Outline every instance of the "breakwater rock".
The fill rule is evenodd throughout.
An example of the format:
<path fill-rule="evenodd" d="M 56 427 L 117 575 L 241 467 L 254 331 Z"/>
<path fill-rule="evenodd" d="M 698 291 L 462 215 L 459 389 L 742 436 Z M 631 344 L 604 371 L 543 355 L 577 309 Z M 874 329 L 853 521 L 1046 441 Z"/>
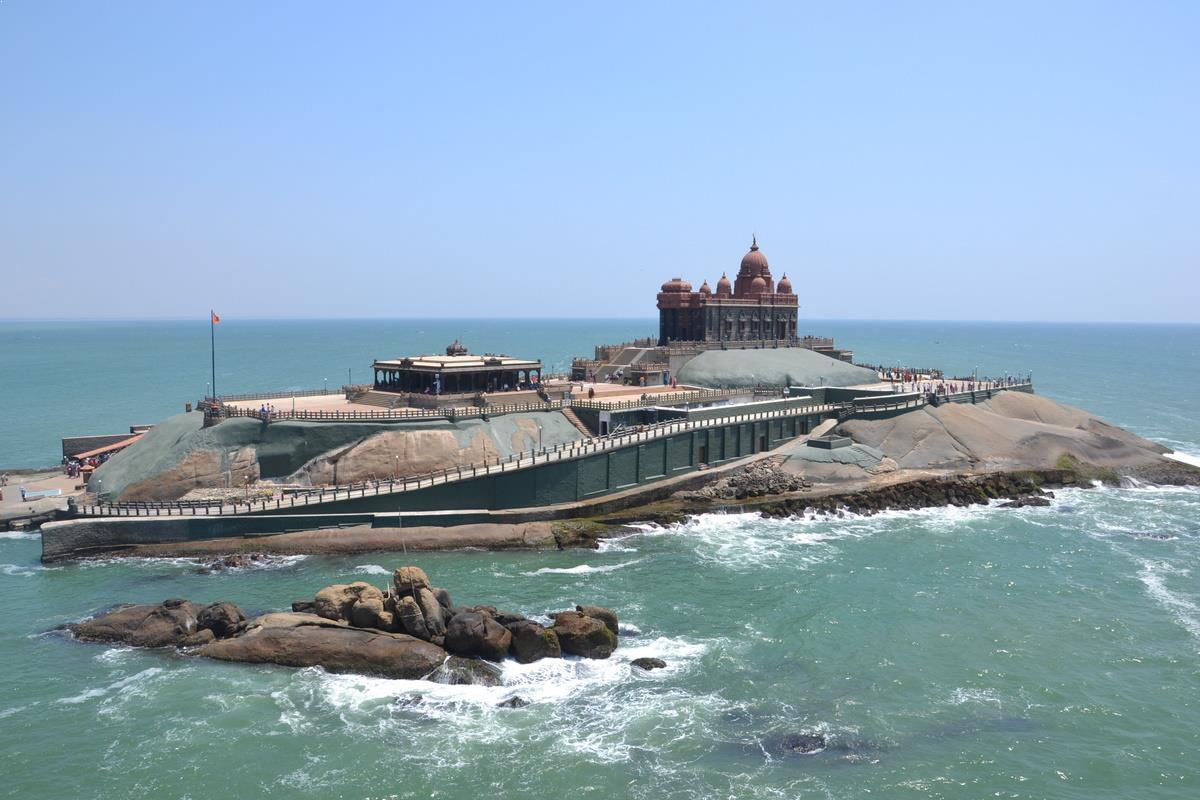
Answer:
<path fill-rule="evenodd" d="M 427 679 L 449 683 L 495 683 L 495 672 L 480 662 L 512 658 L 522 663 L 569 655 L 600 659 L 608 658 L 618 645 L 618 618 L 611 609 L 585 605 L 551 615 L 551 626 L 489 605 L 455 606 L 447 590 L 432 586 L 426 573 L 415 565 L 396 569 L 390 586 L 382 589 L 366 582 L 330 585 L 318 591 L 312 600 L 295 601 L 290 612 L 269 612 L 249 619 L 234 603 L 220 602 L 204 606 L 180 598 L 161 603 L 123 606 L 68 628 L 78 640 L 113 642 L 143 647 L 174 647 L 192 654 L 227 661 L 303 667 L 319 666 L 329 671 L 408 679 Z"/>
<path fill-rule="evenodd" d="M 763 504 L 756 507 L 766 517 L 785 517 L 807 512 L 869 515 L 884 511 L 907 510 L 947 506 L 964 507 L 1004 499 L 1015 501 L 1014 507 L 1045 504 L 1044 490 L 1077 484 L 1076 474 L 1066 470 L 1045 470 L 1039 472 L 1017 473 L 999 473 L 987 475 L 913 480 L 856 492 L 815 497 L 793 497 Z"/>

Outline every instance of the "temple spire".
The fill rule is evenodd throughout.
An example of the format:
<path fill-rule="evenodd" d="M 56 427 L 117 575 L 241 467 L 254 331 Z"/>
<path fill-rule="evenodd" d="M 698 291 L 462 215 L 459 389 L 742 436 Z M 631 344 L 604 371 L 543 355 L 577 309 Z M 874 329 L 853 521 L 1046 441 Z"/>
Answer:
<path fill-rule="evenodd" d="M 752 245 L 750 249 L 754 251 L 758 249 L 756 234 L 755 232 L 752 236 Z"/>

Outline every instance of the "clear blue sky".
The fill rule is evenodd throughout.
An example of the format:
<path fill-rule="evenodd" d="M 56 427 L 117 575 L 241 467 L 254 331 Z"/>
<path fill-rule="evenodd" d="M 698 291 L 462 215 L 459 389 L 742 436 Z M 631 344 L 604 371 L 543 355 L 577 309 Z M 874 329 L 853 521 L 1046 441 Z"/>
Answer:
<path fill-rule="evenodd" d="M 697 284 L 735 271 L 755 230 L 776 276 L 790 274 L 806 317 L 1200 321 L 1200 2 L 1105 2 L 671 4 L 559 3 L 72 2 L 0 0 L 0 317 L 203 317 L 210 305 L 229 317 L 468 316 L 651 316 L 659 283 L 678 274 Z"/>

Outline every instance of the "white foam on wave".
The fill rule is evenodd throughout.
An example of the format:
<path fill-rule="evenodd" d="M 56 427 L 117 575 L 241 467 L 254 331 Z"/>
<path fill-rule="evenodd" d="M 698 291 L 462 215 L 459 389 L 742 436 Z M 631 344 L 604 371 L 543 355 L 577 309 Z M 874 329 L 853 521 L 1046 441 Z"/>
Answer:
<path fill-rule="evenodd" d="M 354 572 L 359 574 L 382 575 L 391 575 L 392 571 L 380 565 L 374 564 L 357 565 L 354 570 Z"/>
<path fill-rule="evenodd" d="M 638 552 L 637 548 L 629 546 L 625 541 L 633 537 L 630 535 L 620 537 L 601 539 L 597 542 L 597 552 L 604 553 L 631 553 Z"/>
<path fill-rule="evenodd" d="M 338 714 L 347 728 L 416 743 L 433 736 L 439 741 L 467 741 L 511 745 L 515 725 L 528 745 L 577 756 L 582 753 L 602 762 L 629 759 L 633 746 L 626 743 L 626 731 L 632 726 L 675 726 L 717 702 L 715 698 L 691 695 L 674 686 L 674 677 L 691 668 L 712 643 L 661 637 L 623 644 L 609 659 L 556 658 L 523 665 L 509 659 L 499 664 L 500 686 L 450 685 L 423 680 L 398 680 L 342 674 L 330 674 L 319 668 L 301 670 L 293 674 L 288 686 L 271 694 L 280 711 L 280 723 L 293 733 L 303 733 L 330 711 Z M 433 760 L 432 766 L 447 766 L 442 760 L 454 756 L 446 748 L 414 746 L 407 750 L 417 760 Z M 633 667 L 630 662 L 645 655 L 665 659 L 668 667 L 649 672 Z M 527 709 L 502 708 L 500 704 L 517 696 L 531 704 Z M 531 730 L 527 714 L 538 714 L 538 725 Z"/>
<path fill-rule="evenodd" d="M 1140 560 L 1141 567 L 1137 577 L 1142 583 L 1148 595 L 1165 610 L 1171 613 L 1175 620 L 1196 639 L 1200 641 L 1200 606 L 1191 600 L 1169 589 L 1166 585 L 1165 575 L 1188 575 L 1189 571 L 1163 562 Z"/>
<path fill-rule="evenodd" d="M 130 646 L 119 646 L 107 649 L 96 655 L 94 660 L 101 663 L 113 665 L 119 664 L 125 662 L 129 657 L 137 652 L 137 648 Z"/>
<path fill-rule="evenodd" d="M 63 569 L 62 567 L 49 567 L 41 565 L 28 565 L 0 564 L 0 574 L 6 575 L 12 577 L 32 577 L 40 572 L 55 571 Z"/>
<path fill-rule="evenodd" d="M 1002 705 L 1001 700 L 996 691 L 991 689 L 972 689 L 960 687 L 953 691 L 949 700 L 950 704 L 957 705 L 978 704 L 993 705 L 999 709 Z"/>
<path fill-rule="evenodd" d="M 615 571 L 639 562 L 640 558 L 631 561 L 623 562 L 616 564 L 596 566 L 585 564 L 565 568 L 549 567 L 544 567 L 534 571 L 521 574 L 528 577 L 551 574 L 578 575 L 596 573 L 606 573 Z"/>
<path fill-rule="evenodd" d="M 0 539 L 25 540 L 41 539 L 41 532 L 4 531 L 6 532 L 0 532 Z"/>
<path fill-rule="evenodd" d="M 162 668 L 152 667 L 121 679 L 103 688 L 97 688 L 89 689 L 77 695 L 56 700 L 55 704 L 80 704 L 92 699 L 108 696 L 113 693 L 124 694 L 132 690 L 136 691 L 159 674 L 164 673 Z"/>
<path fill-rule="evenodd" d="M 192 557 L 114 557 L 81 560 L 75 566 L 81 569 L 90 569 L 116 566 L 126 568 L 131 567 L 152 569 L 175 568 L 184 568 L 194 570 L 203 563 Z"/>

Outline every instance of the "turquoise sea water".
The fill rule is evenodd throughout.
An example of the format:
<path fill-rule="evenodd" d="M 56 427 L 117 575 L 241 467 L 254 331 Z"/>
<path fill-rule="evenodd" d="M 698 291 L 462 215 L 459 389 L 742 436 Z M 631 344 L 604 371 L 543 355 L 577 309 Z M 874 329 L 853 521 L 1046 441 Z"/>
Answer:
<path fill-rule="evenodd" d="M 251 611 L 285 606 L 328 583 L 362 579 L 382 584 L 404 557 L 388 554 L 288 559 L 269 568 L 197 575 L 194 563 L 166 559 L 41 567 L 36 534 L 0 537 L 0 797 L 1180 798 L 1200 797 L 1200 491 L 1140 486 L 1059 492 L 1050 508 L 935 509 L 870 517 L 768 521 L 737 513 L 704 516 L 667 529 L 648 525 L 596 552 L 490 553 L 475 550 L 412 557 L 460 602 L 493 602 L 532 615 L 588 601 L 616 608 L 630 629 L 610 661 L 505 665 L 503 688 L 446 686 L 207 662 L 173 654 L 71 642 L 46 630 L 121 601 L 232 599 Z M 1140 433 L 1200 455 L 1200 328 L 824 322 L 812 332 L 835 336 L 865 361 L 944 365 L 950 371 L 1033 372 L 1039 392 L 1089 409 Z M 155 413 L 154 397 L 177 391 L 166 411 L 204 390 L 152 379 L 144 357 L 116 352 L 100 334 L 68 345 L 76 326 L 5 326 L 2 441 L 7 453 L 17 430 L 42 431 L 21 445 L 35 455 L 59 432 L 23 408 L 38 396 L 10 383 L 14 337 L 21 339 L 19 372 L 49 363 L 41 370 L 83 382 L 103 399 L 121 395 L 109 385 L 118 372 L 146 405 L 121 407 L 121 415 Z M 308 364 L 307 371 L 284 385 L 309 386 L 341 358 L 364 360 L 413 348 L 398 332 L 391 347 L 360 330 L 364 356 L 320 346 L 341 326 L 391 323 L 245 323 L 242 364 L 276 363 L 260 373 L 228 376 L 231 390 L 270 385 Z M 554 361 L 594 342 L 643 334 L 649 323 L 593 323 L 595 332 L 573 333 L 565 323 L 509 323 L 513 344 L 490 346 L 464 333 L 476 349 L 509 349 Z M 175 323 L 116 327 L 128 352 L 153 351 L 162 359 Z M 786 756 L 777 745 L 791 732 L 824 732 L 831 746 L 816 756 Z M 627 665 L 644 654 L 667 660 L 664 671 L 640 673 Z M 521 710 L 495 705 L 517 693 L 534 702 Z M 53 370 L 68 349 L 75 369 Z"/>

